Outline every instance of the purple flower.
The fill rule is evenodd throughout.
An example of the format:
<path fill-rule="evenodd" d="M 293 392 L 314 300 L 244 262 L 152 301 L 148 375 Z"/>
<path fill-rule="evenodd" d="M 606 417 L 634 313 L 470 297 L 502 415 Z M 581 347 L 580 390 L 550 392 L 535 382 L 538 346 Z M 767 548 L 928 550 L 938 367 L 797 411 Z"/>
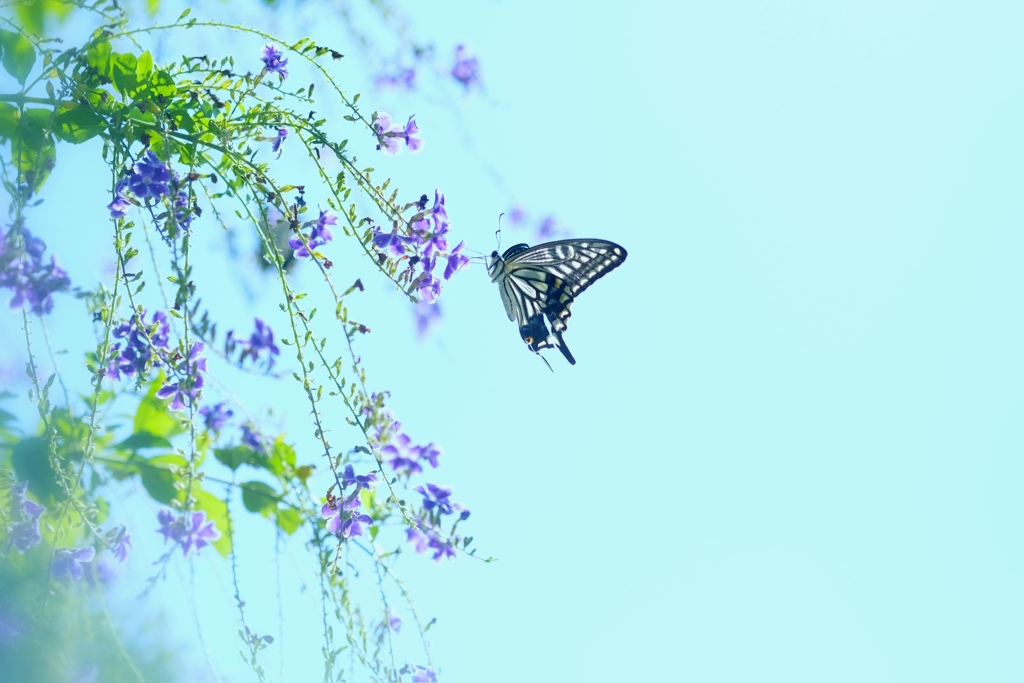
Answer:
<path fill-rule="evenodd" d="M 40 527 L 40 518 L 45 511 L 45 507 L 28 498 L 26 494 L 29 481 L 25 480 L 11 488 L 12 516 L 19 519 L 10 525 L 7 531 L 10 542 L 19 553 L 23 554 L 28 550 L 41 542 Z"/>
<path fill-rule="evenodd" d="M 279 127 L 275 138 L 272 145 L 272 151 L 277 153 L 277 158 L 280 158 L 283 151 L 282 147 L 284 141 L 288 134 L 288 130 L 283 127 Z"/>
<path fill-rule="evenodd" d="M 395 135 L 389 135 L 389 133 L 395 133 L 397 130 L 391 127 L 392 120 L 389 114 L 380 111 L 373 120 L 373 125 L 378 139 L 378 143 L 376 149 L 383 152 L 388 155 L 395 155 L 399 153 L 401 148 L 400 144 Z"/>
<path fill-rule="evenodd" d="M 308 258 L 311 254 L 311 250 L 333 240 L 333 233 L 328 226 L 337 224 L 337 216 L 321 209 L 319 218 L 314 224 L 307 239 L 308 245 L 304 244 L 300 237 L 294 236 L 289 239 L 289 246 L 296 251 L 294 255 L 298 258 Z"/>
<path fill-rule="evenodd" d="M 154 356 L 152 350 L 157 349 L 167 350 L 169 338 L 169 327 L 166 314 L 160 310 L 155 312 L 150 323 L 145 323 L 145 311 L 132 316 L 132 319 L 119 325 L 113 332 L 115 338 L 125 340 L 123 349 L 120 343 L 116 344 L 112 350 L 117 352 L 114 358 L 108 363 L 107 373 L 116 380 L 120 379 L 121 373 L 132 376 L 137 373 L 144 374 L 151 360 L 154 367 L 161 365 L 159 358 Z"/>
<path fill-rule="evenodd" d="M 372 243 L 379 249 L 387 251 L 392 256 L 397 257 L 405 254 L 407 247 L 415 243 L 413 238 L 402 236 L 397 233 L 397 228 L 393 229 L 390 233 L 383 233 L 379 227 L 375 227 L 373 232 Z"/>
<path fill-rule="evenodd" d="M 526 214 L 524 209 L 521 206 L 517 205 L 511 208 L 508 214 L 510 223 L 515 226 L 524 222 Z"/>
<path fill-rule="evenodd" d="M 439 562 L 444 559 L 453 559 L 458 556 L 453 541 L 445 541 L 436 533 L 432 533 L 429 540 L 428 545 L 429 549 L 434 551 L 432 558 L 435 562 Z"/>
<path fill-rule="evenodd" d="M 26 493 L 29 482 L 26 480 L 11 489 L 12 496 L 17 505 L 18 510 L 27 518 L 32 519 L 38 519 L 45 511 L 45 507 L 26 497 Z"/>
<path fill-rule="evenodd" d="M 416 136 L 421 132 L 415 121 L 415 115 L 411 116 L 405 126 L 397 125 L 392 125 L 392 119 L 390 115 L 383 112 L 378 112 L 373 121 L 373 127 L 378 139 L 377 149 L 390 156 L 397 155 L 401 150 L 400 142 L 404 142 L 412 155 L 417 153 L 423 148 L 423 141 Z"/>
<path fill-rule="evenodd" d="M 372 518 L 365 514 L 353 514 L 342 524 L 341 535 L 346 538 L 350 538 L 363 535 L 365 531 L 364 527 L 374 523 Z"/>
<path fill-rule="evenodd" d="M 241 365 L 249 358 L 253 359 L 254 364 L 263 365 L 267 373 L 271 370 L 280 351 L 276 345 L 273 330 L 259 318 L 254 319 L 255 330 L 247 341 L 237 342 L 244 348 L 238 361 Z M 233 333 L 228 335 L 233 339 Z M 261 359 L 265 354 L 265 358 Z"/>
<path fill-rule="evenodd" d="M 451 489 L 440 487 L 428 483 L 425 490 L 423 486 L 419 486 L 413 489 L 422 494 L 424 498 L 423 503 L 423 507 L 427 512 L 432 513 L 436 510 L 438 514 L 450 514 L 454 511 L 450 501 Z"/>
<path fill-rule="evenodd" d="M 425 446 L 413 445 L 410 438 L 405 433 L 398 433 L 392 440 L 380 449 L 383 457 L 389 460 L 389 465 L 396 471 L 403 471 L 407 474 L 412 474 L 422 472 L 421 461 L 426 460 L 435 469 L 438 465 L 438 458 L 442 452 L 431 443 Z"/>
<path fill-rule="evenodd" d="M 443 224 L 432 233 L 425 239 L 423 252 L 424 256 L 429 258 L 434 256 L 435 251 L 443 251 L 447 249 L 447 242 L 445 236 L 449 230 L 448 224 Z"/>
<path fill-rule="evenodd" d="M 281 81 L 285 80 L 288 75 L 287 67 L 288 61 L 286 58 L 282 58 L 282 53 L 273 44 L 267 44 L 262 48 L 261 59 L 265 66 L 264 68 L 265 72 L 276 73 L 280 76 Z"/>
<path fill-rule="evenodd" d="M 19 522 L 12 524 L 9 530 L 9 538 L 11 543 L 20 554 L 24 554 L 28 550 L 41 542 L 40 527 L 40 521 L 38 517 L 23 520 Z"/>
<path fill-rule="evenodd" d="M 185 190 L 181 189 L 176 189 L 171 215 L 173 218 L 173 222 L 168 218 L 168 227 L 172 235 L 177 234 L 175 228 L 178 227 L 185 231 L 189 230 L 193 218 L 197 215 L 198 209 L 193 208 L 190 196 Z M 179 184 L 175 177 L 173 184 L 177 188 Z"/>
<path fill-rule="evenodd" d="M 402 625 L 402 621 L 399 617 L 394 615 L 389 608 L 387 616 L 387 625 L 393 632 L 399 633 Z"/>
<path fill-rule="evenodd" d="M 415 309 L 415 313 L 418 337 L 422 339 L 427 335 L 430 329 L 436 321 L 440 319 L 441 315 L 440 305 L 436 303 L 432 303 L 420 302 Z"/>
<path fill-rule="evenodd" d="M 434 468 L 438 468 L 438 458 L 441 454 L 441 450 L 432 443 L 429 443 L 425 446 L 421 446 L 417 448 L 418 455 L 421 460 L 425 460 Z"/>
<path fill-rule="evenodd" d="M 432 275 L 423 278 L 417 288 L 421 300 L 428 303 L 432 303 L 436 301 L 440 294 L 440 281 Z"/>
<path fill-rule="evenodd" d="M 448 280 L 457 272 L 469 262 L 469 258 L 463 255 L 461 251 L 464 246 L 464 241 L 462 241 L 449 254 L 446 267 L 443 276 L 446 281 Z"/>
<path fill-rule="evenodd" d="M 93 546 L 71 549 L 58 549 L 50 567 L 54 577 L 60 579 L 70 574 L 71 578 L 75 581 L 81 580 L 84 572 L 82 564 L 90 562 L 94 559 L 96 552 Z"/>
<path fill-rule="evenodd" d="M 212 407 L 204 406 L 199 410 L 199 414 L 204 417 L 205 426 L 207 430 L 217 431 L 223 428 L 226 424 L 229 418 L 233 415 L 233 411 L 227 408 L 226 402 L 219 402 Z"/>
<path fill-rule="evenodd" d="M 389 459 L 389 465 L 396 471 L 404 470 L 408 474 L 414 474 L 422 471 L 422 467 L 412 455 L 404 453 L 397 447 L 393 444 L 389 444 L 382 447 L 381 451 L 384 457 Z"/>
<path fill-rule="evenodd" d="M 445 207 L 445 198 L 444 194 L 435 189 L 435 199 L 434 204 L 430 211 L 432 219 L 434 223 L 434 231 L 439 233 L 446 232 L 450 224 Z"/>
<path fill-rule="evenodd" d="M 445 558 L 453 558 L 457 556 L 457 552 L 454 546 L 454 540 L 450 542 L 442 539 L 433 529 L 427 528 L 422 531 L 411 527 L 406 529 L 407 541 L 413 542 L 416 552 L 421 553 L 428 551 L 433 551 L 433 559 L 438 562 Z"/>
<path fill-rule="evenodd" d="M 342 518 L 344 511 L 342 507 L 330 501 L 322 505 L 321 512 L 322 518 L 327 520 L 326 527 L 329 533 L 333 535 L 338 535 L 341 529 L 342 523 Z"/>
<path fill-rule="evenodd" d="M 376 77 L 375 84 L 380 88 L 389 88 L 393 87 L 398 89 L 413 90 L 416 86 L 416 72 L 414 68 L 404 68 L 393 74 L 383 74 Z"/>
<path fill-rule="evenodd" d="M 553 217 L 549 216 L 543 219 L 538 229 L 538 238 L 545 239 L 552 237 L 558 232 L 556 220 Z"/>
<path fill-rule="evenodd" d="M 128 187 L 137 198 L 142 199 L 150 198 L 157 200 L 170 193 L 169 185 L 171 178 L 169 166 L 158 158 L 152 150 L 148 150 L 139 161 L 134 164 L 132 173 L 128 178 Z"/>
<path fill-rule="evenodd" d="M 356 484 L 356 490 L 363 489 L 372 489 L 371 485 L 377 481 L 377 476 L 373 473 L 369 473 L 365 475 L 355 475 L 353 466 L 349 463 L 345 468 L 342 475 L 342 486 L 345 488 L 352 484 Z"/>
<path fill-rule="evenodd" d="M 326 243 L 333 240 L 333 233 L 328 226 L 336 225 L 337 221 L 337 216 L 327 211 L 320 210 L 320 214 L 316 223 L 311 230 L 311 237 L 321 243 Z"/>
<path fill-rule="evenodd" d="M 117 532 L 110 550 L 122 565 L 126 562 L 129 550 L 132 545 L 131 540 L 131 536 L 123 524 Z"/>
<path fill-rule="evenodd" d="M 203 547 L 204 547 L 220 538 L 220 532 L 217 530 L 213 521 L 205 522 L 205 511 L 198 511 L 191 514 L 191 525 L 186 528 L 186 532 L 184 538 L 180 541 L 183 549 L 184 554 L 187 558 L 191 549 L 194 549 L 196 553 Z"/>
<path fill-rule="evenodd" d="M 420 131 L 419 127 L 416 125 L 414 116 L 410 116 L 404 130 L 404 140 L 410 153 L 415 155 L 423 148 L 423 141 L 416 136 Z"/>
<path fill-rule="evenodd" d="M 200 342 L 194 342 L 185 363 L 185 377 L 176 382 L 169 381 L 157 391 L 156 397 L 164 399 L 172 396 L 171 408 L 175 410 L 183 410 L 187 404 L 192 405 L 199 399 L 199 395 L 204 384 L 203 374 L 206 370 L 206 359 L 198 356 L 204 349 L 204 344 Z"/>
<path fill-rule="evenodd" d="M 437 676 L 434 669 L 416 665 L 414 668 L 412 682 L 415 683 L 437 683 Z"/>
<path fill-rule="evenodd" d="M 321 509 L 321 517 L 327 520 L 327 531 L 333 535 L 349 538 L 362 535 L 365 531 L 364 526 L 373 524 L 372 518 L 365 514 L 360 513 L 348 512 L 359 506 L 358 498 L 354 493 L 351 499 L 343 505 L 338 505 L 336 499 L 331 500 L 323 505 Z"/>
<path fill-rule="evenodd" d="M 178 541 L 179 531 L 177 523 L 178 518 L 169 510 L 163 509 L 159 511 L 157 516 L 161 526 L 158 530 L 164 537 L 165 543 L 170 540 Z"/>
<path fill-rule="evenodd" d="M 202 510 L 178 517 L 170 511 L 165 509 L 158 512 L 158 520 L 162 526 L 157 531 L 164 536 L 165 542 L 172 541 L 182 547 L 183 552 L 186 557 L 194 550 L 197 554 L 200 549 L 220 538 L 220 534 L 213 521 L 206 522 L 206 513 Z"/>
<path fill-rule="evenodd" d="M 47 245 L 40 239 L 35 237 L 25 228 L 5 232 L 0 228 L 0 288 L 12 289 L 13 295 L 9 305 L 13 308 L 18 308 L 27 303 L 34 314 L 42 316 L 51 312 L 54 304 L 52 294 L 70 289 L 71 283 L 67 273 L 57 265 L 55 258 L 51 257 L 49 263 L 42 260 Z"/>
<path fill-rule="evenodd" d="M 265 448 L 258 432 L 251 428 L 250 424 L 246 424 L 241 427 L 242 432 L 241 441 L 243 444 L 248 446 L 257 452 L 262 453 L 266 452 Z"/>
<path fill-rule="evenodd" d="M 116 183 L 114 200 L 106 206 L 110 211 L 111 218 L 117 219 L 126 216 L 131 204 L 124 193 L 128 186 L 128 178 L 123 178 Z"/>
<path fill-rule="evenodd" d="M 455 64 L 451 71 L 452 77 L 463 85 L 467 90 L 480 84 L 479 67 L 479 60 L 475 57 L 467 57 L 465 47 L 461 44 L 457 46 L 455 56 Z"/>

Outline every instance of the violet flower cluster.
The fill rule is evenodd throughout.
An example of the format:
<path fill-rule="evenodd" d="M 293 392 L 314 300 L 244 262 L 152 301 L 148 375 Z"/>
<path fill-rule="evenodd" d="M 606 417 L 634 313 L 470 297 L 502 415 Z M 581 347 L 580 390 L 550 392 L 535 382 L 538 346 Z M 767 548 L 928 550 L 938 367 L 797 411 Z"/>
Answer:
<path fill-rule="evenodd" d="M 259 453 L 266 453 L 266 449 L 259 433 L 250 422 L 241 426 L 241 443 L 249 447 Z"/>
<path fill-rule="evenodd" d="M 19 553 L 23 554 L 28 550 L 41 542 L 40 525 L 40 518 L 45 511 L 45 507 L 28 498 L 26 494 L 29 481 L 24 481 L 12 487 L 10 494 L 10 524 L 6 530 L 6 534 L 10 542 Z"/>
<path fill-rule="evenodd" d="M 384 74 L 380 75 L 375 78 L 375 85 L 380 89 L 393 88 L 403 90 L 411 91 L 415 89 L 417 84 L 417 71 L 413 68 L 400 68 L 392 74 Z"/>
<path fill-rule="evenodd" d="M 391 232 L 384 232 L 378 227 L 373 228 L 371 240 L 373 245 L 386 256 L 395 259 L 408 258 L 407 270 L 400 276 L 410 282 L 410 290 L 415 290 L 423 302 L 434 303 L 440 295 L 442 280 L 433 273 L 440 262 L 444 262 L 443 280 L 447 281 L 470 261 L 462 252 L 465 242 L 461 242 L 450 250 L 447 237 L 451 226 L 445 207 L 445 196 L 435 189 L 435 199 L 432 208 L 426 209 L 427 197 L 423 196 L 419 204 L 420 211 L 410 218 L 410 231 L 408 235 L 401 234 L 396 226 Z"/>
<path fill-rule="evenodd" d="M 481 84 L 479 62 L 478 58 L 467 56 L 467 52 L 464 45 L 457 45 L 455 56 L 455 63 L 451 71 L 451 76 L 468 90 Z"/>
<path fill-rule="evenodd" d="M 261 59 L 264 64 L 264 73 L 276 73 L 280 78 L 282 82 L 287 78 L 288 74 L 287 68 L 288 60 L 282 57 L 283 53 L 272 44 L 266 44 L 261 51 Z"/>
<path fill-rule="evenodd" d="M 446 557 L 454 558 L 463 539 L 455 533 L 459 522 L 467 520 L 471 513 L 460 504 L 451 500 L 451 489 L 428 483 L 424 486 L 417 486 L 414 490 L 423 496 L 421 511 L 416 520 L 417 526 L 406 529 L 407 541 L 413 543 L 416 551 L 420 553 L 431 552 L 436 562 Z M 379 455 L 398 475 L 404 475 L 408 479 L 411 475 L 422 472 L 424 463 L 437 468 L 441 450 L 432 443 L 417 446 L 402 430 L 402 425 L 383 404 L 383 395 L 371 394 L 370 405 L 362 409 L 367 422 L 373 426 L 369 432 L 370 442 Z M 452 525 L 446 537 L 439 529 L 450 521 Z"/>
<path fill-rule="evenodd" d="M 43 257 L 47 246 L 42 240 L 34 236 L 25 228 L 5 231 L 0 227 L 0 288 L 9 289 L 14 293 L 9 303 L 11 308 L 19 308 L 26 304 L 33 313 L 40 316 L 52 312 L 54 304 L 52 295 L 57 292 L 70 290 L 71 282 L 66 272 L 58 266 L 52 254 L 48 262 Z"/>
<path fill-rule="evenodd" d="M 56 550 L 51 565 L 51 571 L 54 577 L 60 579 L 69 576 L 75 581 L 79 581 L 84 575 L 84 564 L 92 562 L 96 554 L 95 548 L 91 546 L 87 546 L 79 548 L 62 548 Z"/>
<path fill-rule="evenodd" d="M 407 541 L 412 542 L 418 553 L 432 552 L 434 560 L 438 562 L 447 557 L 452 558 L 457 557 L 457 548 L 462 542 L 462 537 L 456 534 L 457 525 L 470 517 L 470 511 L 458 503 L 451 502 L 451 488 L 429 484 L 414 488 L 423 496 L 422 511 L 417 520 L 419 528 L 406 528 Z M 439 529 L 447 522 L 446 517 L 452 517 L 452 526 L 446 538 Z"/>
<path fill-rule="evenodd" d="M 199 212 L 198 208 L 193 207 L 191 198 L 180 179 L 167 162 L 162 161 L 153 150 L 147 150 L 132 167 L 131 172 L 115 184 L 114 199 L 107 205 L 111 218 L 116 219 L 124 218 L 132 205 L 141 202 L 148 207 L 167 199 L 170 209 L 159 217 L 165 219 L 162 228 L 168 236 L 175 237 L 179 230 L 189 231 L 193 219 Z M 134 198 L 134 203 L 128 196 L 129 191 Z"/>
<path fill-rule="evenodd" d="M 412 683 L 438 683 L 436 671 L 432 668 L 425 667 L 420 665 L 406 665 L 398 672 L 401 674 L 412 674 Z"/>
<path fill-rule="evenodd" d="M 568 234 L 568 231 L 564 229 L 553 216 L 547 215 L 542 218 L 536 223 L 535 230 L 536 238 L 541 241 L 547 241 L 559 236 Z M 521 206 L 515 205 L 507 213 L 509 223 L 516 228 L 522 228 L 527 227 L 528 220 L 526 212 Z"/>
<path fill-rule="evenodd" d="M 373 524 L 373 519 L 365 513 L 355 512 L 361 505 L 359 493 L 362 489 L 370 490 L 377 479 L 376 474 L 355 475 L 353 466 L 350 464 L 345 467 L 341 479 L 341 496 L 337 497 L 328 492 L 327 502 L 321 507 L 321 517 L 327 520 L 326 526 L 329 533 L 344 538 L 350 538 L 361 535 L 366 531 L 365 527 Z M 352 492 L 348 494 L 344 493 L 349 486 L 353 486 Z"/>
<path fill-rule="evenodd" d="M 162 362 L 159 355 L 169 353 L 169 326 L 166 313 L 159 311 L 154 312 L 150 322 L 146 322 L 143 308 L 128 321 L 122 323 L 113 330 L 114 337 L 120 340 L 112 348 L 112 356 L 107 366 L 107 375 L 116 380 L 120 380 L 122 375 L 144 377 L 151 368 L 160 366 Z"/>
<path fill-rule="evenodd" d="M 212 431 L 218 431 L 222 429 L 233 415 L 233 411 L 228 408 L 226 402 L 220 402 L 212 406 L 204 406 L 200 408 L 199 413 L 203 418 L 206 429 Z"/>
<path fill-rule="evenodd" d="M 194 550 L 197 554 L 200 549 L 219 539 L 221 535 L 213 521 L 206 522 L 206 511 L 199 511 L 178 515 L 170 510 L 165 509 L 159 511 L 157 517 L 161 526 L 157 531 L 164 536 L 165 542 L 171 541 L 182 548 L 183 553 L 186 557 Z"/>
<path fill-rule="evenodd" d="M 375 393 L 371 395 L 371 405 L 363 408 L 362 412 L 368 423 L 374 425 L 370 432 L 370 442 L 379 453 L 382 460 L 386 461 L 395 472 L 406 477 L 423 471 L 423 463 L 427 463 L 433 468 L 437 468 L 441 450 L 432 443 L 417 446 L 402 430 L 402 425 L 388 408 L 379 405 L 383 397 Z"/>
<path fill-rule="evenodd" d="M 231 357 L 237 348 L 241 349 L 238 362 L 241 367 L 248 360 L 252 360 L 254 366 L 259 366 L 269 373 L 281 351 L 275 344 L 275 339 L 272 329 L 259 318 L 254 318 L 255 329 L 248 339 L 237 339 L 234 335 L 234 331 L 229 331 L 226 340 L 226 354 Z"/>
<path fill-rule="evenodd" d="M 295 258 L 309 258 L 313 249 L 333 240 L 333 233 L 329 226 L 337 224 L 337 216 L 322 209 L 317 220 L 306 223 L 302 227 L 312 226 L 310 232 L 306 237 L 305 244 L 302 238 L 297 235 L 290 238 L 288 244 L 293 249 Z"/>
<path fill-rule="evenodd" d="M 126 562 L 130 548 L 132 547 L 131 536 L 123 524 L 107 533 L 107 540 L 108 546 L 113 554 L 122 565 Z"/>
<path fill-rule="evenodd" d="M 276 135 L 273 140 L 272 147 L 273 152 L 277 153 L 278 160 L 283 152 L 283 144 L 288 134 L 288 130 L 283 127 L 278 127 Z"/>
<path fill-rule="evenodd" d="M 441 306 L 437 303 L 429 303 L 421 301 L 416 307 L 414 311 L 418 338 L 422 340 L 429 334 L 431 329 L 434 325 L 441 317 Z"/>
<path fill-rule="evenodd" d="M 200 357 L 205 345 L 200 342 L 194 342 L 187 356 L 177 369 L 180 376 L 176 381 L 169 378 L 163 387 L 158 390 L 156 396 L 161 399 L 172 398 L 171 408 L 175 410 L 182 410 L 188 405 L 194 405 L 198 402 L 204 383 L 203 375 L 206 371 L 206 358 Z"/>
<path fill-rule="evenodd" d="M 377 150 L 383 151 L 386 155 L 393 156 L 398 154 L 402 148 L 400 143 L 404 142 L 411 154 L 416 154 L 423 148 L 423 141 L 416 136 L 421 132 L 415 121 L 415 115 L 409 117 L 408 121 L 404 126 L 400 124 L 392 125 L 392 119 L 390 115 L 383 112 L 378 112 L 373 119 L 373 127 L 378 139 Z"/>

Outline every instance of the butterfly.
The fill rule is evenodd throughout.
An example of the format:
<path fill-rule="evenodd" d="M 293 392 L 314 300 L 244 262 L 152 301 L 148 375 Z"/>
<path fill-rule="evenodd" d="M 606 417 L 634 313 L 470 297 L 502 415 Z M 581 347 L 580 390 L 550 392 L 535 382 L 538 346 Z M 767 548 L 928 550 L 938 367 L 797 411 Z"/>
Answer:
<path fill-rule="evenodd" d="M 565 344 L 562 334 L 566 329 L 575 297 L 604 275 L 622 264 L 628 254 L 624 248 L 610 241 L 595 239 L 568 239 L 545 243 L 531 247 L 524 243 L 510 247 L 500 257 L 497 251 L 492 252 L 487 263 L 487 270 L 492 282 L 497 283 L 508 318 L 518 323 L 522 339 L 534 353 L 547 348 L 557 348 L 572 365 L 576 361 Z"/>

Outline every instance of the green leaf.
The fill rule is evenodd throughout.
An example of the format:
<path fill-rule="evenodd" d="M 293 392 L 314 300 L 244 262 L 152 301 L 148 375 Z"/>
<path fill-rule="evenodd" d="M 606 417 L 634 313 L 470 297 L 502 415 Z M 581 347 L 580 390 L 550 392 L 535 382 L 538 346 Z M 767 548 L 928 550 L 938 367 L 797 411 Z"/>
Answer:
<path fill-rule="evenodd" d="M 171 447 L 170 441 L 162 437 L 144 431 L 135 433 L 114 446 L 117 450 L 127 450 L 136 451 L 147 448 L 159 448 L 166 449 Z"/>
<path fill-rule="evenodd" d="M 16 443 L 12 449 L 11 460 L 13 468 L 19 480 L 29 482 L 29 490 L 37 496 L 44 504 L 51 504 L 63 495 L 50 465 L 48 447 L 47 442 L 38 437 L 29 437 Z"/>
<path fill-rule="evenodd" d="M 216 528 L 220 533 L 219 539 L 211 543 L 222 556 L 226 557 L 230 554 L 232 545 L 231 538 L 229 534 L 228 508 L 226 503 L 207 491 L 199 490 L 195 492 L 196 508 L 205 512 L 208 521 L 213 521 Z"/>
<path fill-rule="evenodd" d="M 253 456 L 255 455 L 253 451 L 249 446 L 241 445 L 237 445 L 226 449 L 213 449 L 213 457 L 228 467 L 232 470 L 236 470 L 247 464 L 252 465 Z"/>
<path fill-rule="evenodd" d="M 13 146 L 16 150 L 14 157 L 18 171 L 35 191 L 42 186 L 56 162 L 56 150 L 54 138 L 51 131 L 52 109 L 36 107 L 10 113 L 15 125 L 10 137 L 18 143 Z M 0 135 L 7 136 L 7 124 L 1 119 L 6 117 L 6 112 L 0 112 Z"/>
<path fill-rule="evenodd" d="M 293 468 L 296 461 L 296 456 L 294 448 L 279 438 L 274 442 L 268 464 L 268 468 L 276 475 L 281 476 L 285 470 L 285 464 Z"/>
<path fill-rule="evenodd" d="M 302 518 L 298 511 L 291 508 L 278 508 L 276 514 L 277 522 L 277 526 L 287 534 L 291 535 L 298 529 L 302 522 Z"/>
<path fill-rule="evenodd" d="M 185 431 L 179 420 L 172 416 L 168 408 L 168 402 L 155 396 L 166 379 L 161 372 L 156 379 L 151 383 L 136 412 L 133 428 L 134 433 L 145 432 L 168 439 Z"/>
<path fill-rule="evenodd" d="M 168 454 L 145 459 L 141 462 L 140 473 L 143 485 L 154 500 L 167 505 L 173 500 L 184 501 L 184 493 L 175 487 L 177 476 L 170 471 L 170 466 L 183 467 L 187 466 L 188 462 L 184 457 L 174 454 Z"/>
<path fill-rule="evenodd" d="M 96 43 L 90 47 L 86 54 L 86 61 L 88 65 L 96 69 L 99 74 L 109 78 L 111 71 L 111 62 L 113 54 L 111 44 L 106 41 Z"/>
<path fill-rule="evenodd" d="M 16 78 L 20 84 L 24 85 L 28 76 L 31 71 L 36 59 L 35 50 L 27 38 L 18 33 L 0 30 L 0 47 L 3 53 L 2 63 L 6 71 Z"/>
<path fill-rule="evenodd" d="M 20 115 L 16 107 L 9 104 L 0 102 L 0 140 L 8 140 L 14 138 L 17 133 Z"/>
<path fill-rule="evenodd" d="M 57 138 L 74 144 L 78 144 L 105 132 L 107 127 L 105 119 L 93 110 L 70 103 L 63 106 L 64 110 L 56 116 L 54 133 Z"/>
<path fill-rule="evenodd" d="M 251 481 L 242 485 L 242 497 L 243 503 L 248 511 L 261 513 L 265 515 L 269 514 L 268 510 L 276 506 L 279 497 L 277 493 L 271 486 L 259 481 Z"/>
<path fill-rule="evenodd" d="M 109 518 L 109 504 L 104 497 L 97 497 L 95 501 L 96 517 L 94 521 L 98 524 L 101 524 Z"/>

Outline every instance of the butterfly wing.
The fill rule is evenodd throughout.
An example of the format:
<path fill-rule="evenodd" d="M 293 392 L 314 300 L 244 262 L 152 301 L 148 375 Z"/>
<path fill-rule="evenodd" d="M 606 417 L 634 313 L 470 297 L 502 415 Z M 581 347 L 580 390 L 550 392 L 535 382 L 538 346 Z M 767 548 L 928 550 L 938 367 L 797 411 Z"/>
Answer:
<path fill-rule="evenodd" d="M 571 364 L 576 364 L 563 339 L 574 298 L 601 277 L 615 268 L 625 260 L 627 253 L 621 246 L 604 240 L 584 239 L 554 241 L 529 248 L 519 244 L 508 250 L 501 259 L 504 267 L 497 278 L 502 299 L 509 318 L 517 322 L 523 339 L 534 353 L 546 348 L 557 348 Z M 552 327 L 549 333 L 545 318 Z"/>

